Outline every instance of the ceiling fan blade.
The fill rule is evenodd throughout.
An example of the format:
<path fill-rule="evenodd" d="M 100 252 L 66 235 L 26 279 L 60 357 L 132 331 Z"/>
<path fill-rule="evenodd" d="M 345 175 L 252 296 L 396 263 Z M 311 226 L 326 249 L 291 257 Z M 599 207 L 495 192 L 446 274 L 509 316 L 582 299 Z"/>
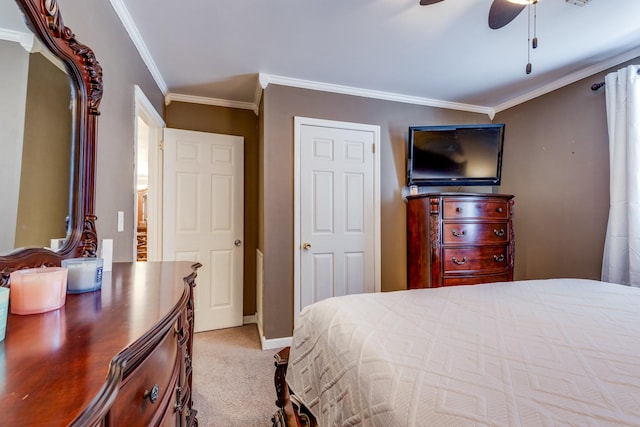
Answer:
<path fill-rule="evenodd" d="M 422 6 L 434 4 L 440 2 L 444 0 L 420 0 L 420 5 L 424 5 Z"/>
<path fill-rule="evenodd" d="M 494 0 L 489 11 L 488 22 L 490 29 L 499 29 L 511 22 L 527 5 L 513 4 L 507 0 Z"/>

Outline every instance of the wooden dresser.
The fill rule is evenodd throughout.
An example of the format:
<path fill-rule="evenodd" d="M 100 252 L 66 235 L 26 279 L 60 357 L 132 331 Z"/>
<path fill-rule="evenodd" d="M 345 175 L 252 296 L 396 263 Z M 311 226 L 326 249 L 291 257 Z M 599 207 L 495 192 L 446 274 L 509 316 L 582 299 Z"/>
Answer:
<path fill-rule="evenodd" d="M 5 340 L 0 345 L 0 411 L 3 425 L 99 426 L 182 426 L 197 425 L 196 412 L 192 407 L 192 380 L 193 292 L 198 264 L 183 262 L 161 262 L 157 263 L 113 263 L 113 272 L 104 272 L 102 290 L 83 294 L 67 295 L 65 307 L 46 313 L 23 316 L 9 314 Z"/>
<path fill-rule="evenodd" d="M 515 243 L 512 220 L 513 210 L 513 196 L 496 194 L 454 193 L 430 193 L 407 196 L 407 256 L 408 288 L 413 289 L 417 288 L 475 284 L 513 280 L 514 254 Z"/>

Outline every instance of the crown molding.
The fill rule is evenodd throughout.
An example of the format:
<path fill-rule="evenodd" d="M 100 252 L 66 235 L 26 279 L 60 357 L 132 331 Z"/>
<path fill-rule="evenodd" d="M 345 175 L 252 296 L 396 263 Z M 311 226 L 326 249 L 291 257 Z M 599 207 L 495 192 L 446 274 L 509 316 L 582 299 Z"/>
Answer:
<path fill-rule="evenodd" d="M 0 28 L 0 40 L 4 40 L 18 43 L 29 53 L 36 51 L 38 42 L 34 34 L 30 33 Z"/>
<path fill-rule="evenodd" d="M 62 61 L 57 57 L 48 49 L 46 49 L 34 34 L 0 28 L 0 40 L 4 40 L 19 43 L 26 52 L 31 53 L 39 53 L 42 55 L 55 66 L 64 72 L 67 73 L 66 69 Z"/>
<path fill-rule="evenodd" d="M 257 81 L 256 79 L 256 84 L 254 96 L 254 114 L 259 115 L 260 102 L 261 102 L 263 92 L 263 88 L 262 84 L 260 80 L 260 75 L 259 73 Z"/>
<path fill-rule="evenodd" d="M 202 104 L 216 106 L 241 109 L 256 110 L 254 103 L 229 100 L 223 99 L 189 95 L 169 93 L 165 97 L 165 105 L 169 105 L 172 101 L 181 102 Z"/>
<path fill-rule="evenodd" d="M 640 47 L 630 50 L 612 58 L 568 75 L 551 83 L 492 107 L 479 105 L 461 103 L 360 88 L 319 82 L 263 73 L 259 73 L 253 103 L 169 93 L 167 86 L 122 0 L 109 0 L 154 79 L 165 96 L 166 106 L 172 101 L 177 101 L 244 109 L 252 109 L 257 116 L 263 92 L 269 84 L 273 84 L 334 93 L 419 105 L 470 112 L 487 114 L 492 121 L 495 114 L 593 75 L 619 64 L 640 56 Z M 29 42 L 25 37 L 16 39 L 18 32 L 0 29 L 0 39 L 20 42 L 26 50 L 30 51 Z"/>
<path fill-rule="evenodd" d="M 137 28 L 130 14 L 122 0 L 109 0 L 112 6 L 129 35 L 129 36 L 139 53 L 143 61 L 149 70 L 157 85 L 165 96 L 168 92 L 168 88 L 165 82 Z"/>
<path fill-rule="evenodd" d="M 444 101 L 433 99 L 386 92 L 332 84 L 292 78 L 268 74 L 260 73 L 259 78 L 260 85 L 264 90 L 270 84 L 275 84 L 313 90 L 336 93 L 391 101 L 403 103 L 421 105 L 441 108 L 488 114 L 490 117 L 494 113 L 493 108 L 476 105 Z"/>
<path fill-rule="evenodd" d="M 577 72 L 568 75 L 551 83 L 512 99 L 493 108 L 496 113 L 507 109 L 571 84 L 594 75 L 607 69 L 640 56 L 640 47 L 638 47 L 623 53 L 607 60 L 583 69 Z"/>
<path fill-rule="evenodd" d="M 66 68 L 63 62 L 50 51 L 50 50 L 43 46 L 41 42 L 36 38 L 34 38 L 34 42 L 32 48 L 31 53 L 39 53 L 45 57 L 51 63 L 66 74 L 68 73 Z"/>

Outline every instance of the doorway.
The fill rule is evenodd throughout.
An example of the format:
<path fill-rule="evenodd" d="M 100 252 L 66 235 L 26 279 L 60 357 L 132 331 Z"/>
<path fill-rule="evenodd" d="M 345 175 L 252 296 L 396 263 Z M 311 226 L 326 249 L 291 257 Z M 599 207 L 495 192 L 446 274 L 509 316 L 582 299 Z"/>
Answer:
<path fill-rule="evenodd" d="M 136 164 L 135 185 L 136 193 L 133 224 L 136 224 L 134 243 L 134 258 L 138 261 L 161 261 L 162 233 L 161 227 L 162 223 L 162 136 L 165 123 L 139 87 L 135 85 L 135 108 Z"/>

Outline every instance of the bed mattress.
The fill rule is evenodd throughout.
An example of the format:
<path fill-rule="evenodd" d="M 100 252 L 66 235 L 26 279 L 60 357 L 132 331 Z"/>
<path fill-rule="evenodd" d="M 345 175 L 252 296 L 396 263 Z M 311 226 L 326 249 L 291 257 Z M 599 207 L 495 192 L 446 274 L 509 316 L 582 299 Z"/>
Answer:
<path fill-rule="evenodd" d="M 640 289 L 595 281 L 576 279 L 553 279 L 342 296 L 325 300 L 303 309 L 294 333 L 286 380 L 297 397 L 316 417 L 320 426 L 547 426 L 556 425 L 603 426 L 640 425 Z"/>

